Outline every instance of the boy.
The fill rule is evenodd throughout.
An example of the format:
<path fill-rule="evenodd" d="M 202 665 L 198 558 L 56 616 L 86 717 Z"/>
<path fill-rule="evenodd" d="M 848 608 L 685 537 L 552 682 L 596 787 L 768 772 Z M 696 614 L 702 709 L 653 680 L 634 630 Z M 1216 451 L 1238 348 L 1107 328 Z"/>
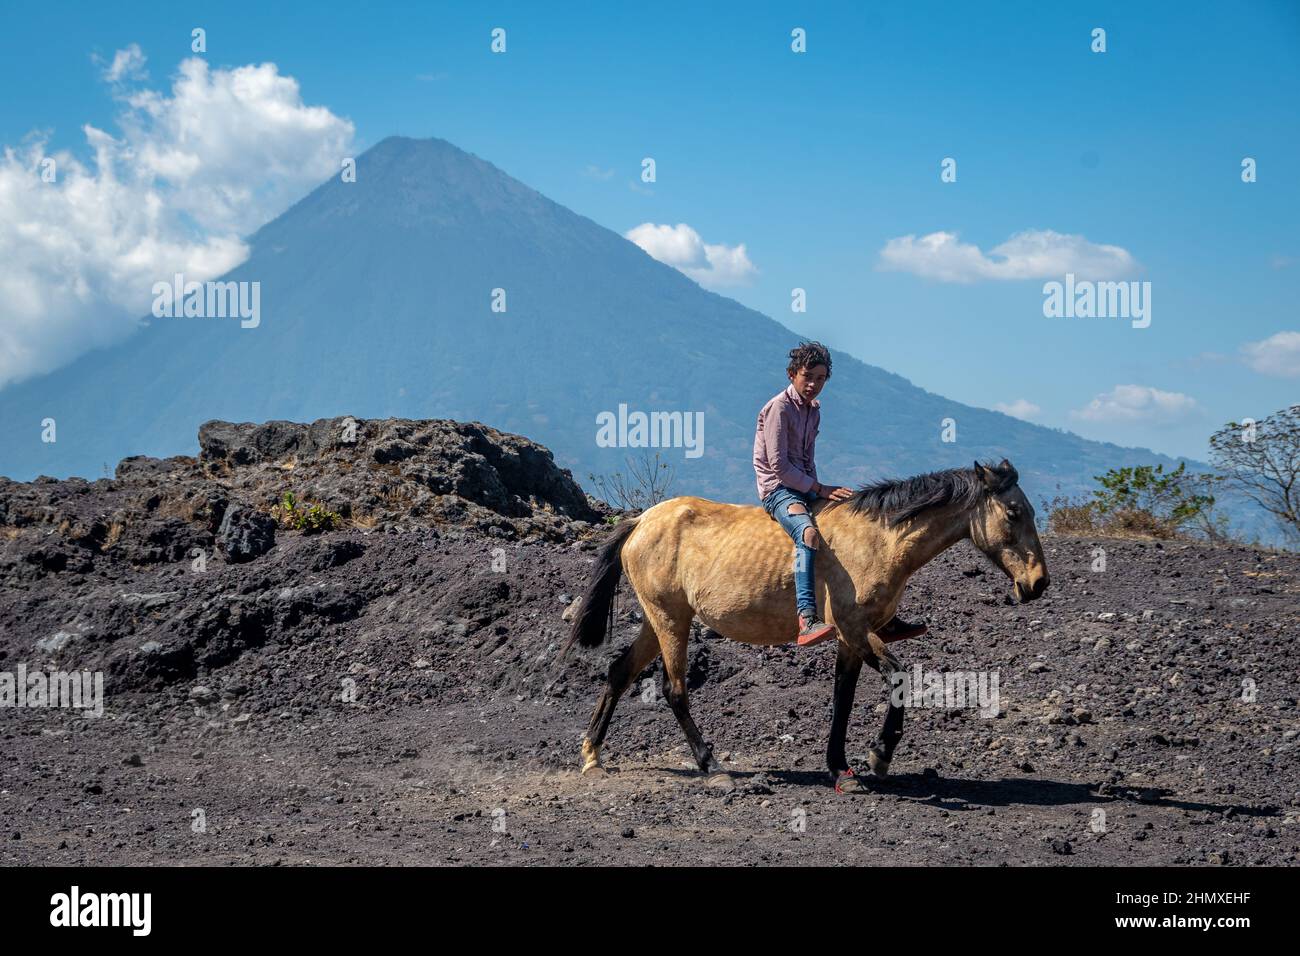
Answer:
<path fill-rule="evenodd" d="M 814 502 L 822 497 L 841 502 L 853 496 L 848 488 L 820 484 L 814 461 L 814 447 L 820 420 L 820 404 L 816 399 L 830 376 L 831 358 L 824 345 L 810 341 L 790 351 L 787 372 L 791 385 L 768 401 L 759 414 L 753 454 L 759 496 L 767 513 L 790 535 L 795 544 L 794 575 L 799 627 L 797 642 L 801 646 L 811 646 L 834 636 L 834 628 L 821 620 L 816 607 L 814 585 L 814 559 L 821 540 L 811 513 Z M 896 617 L 882 631 L 881 636 L 891 641 L 921 635 L 927 630 L 924 624 L 909 624 Z"/>

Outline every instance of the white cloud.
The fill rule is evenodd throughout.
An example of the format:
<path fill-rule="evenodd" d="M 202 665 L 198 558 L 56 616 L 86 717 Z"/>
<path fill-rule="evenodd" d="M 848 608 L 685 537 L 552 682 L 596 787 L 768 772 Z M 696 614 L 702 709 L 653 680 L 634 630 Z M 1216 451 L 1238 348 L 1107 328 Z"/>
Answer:
<path fill-rule="evenodd" d="M 718 288 L 748 283 L 759 272 L 747 256 L 745 245 L 731 246 L 706 244 L 697 232 L 687 224 L 681 223 L 675 226 L 659 225 L 647 222 L 628 231 L 625 236 L 657 260 L 678 269 L 701 285 L 710 288 Z"/>
<path fill-rule="evenodd" d="M 1067 235 L 1048 230 L 1030 230 L 1019 233 L 985 253 L 973 244 L 960 242 L 956 233 L 939 231 L 919 238 L 913 235 L 890 239 L 880 253 L 878 268 L 889 271 L 901 271 L 944 282 L 971 282 L 983 280 L 1020 280 L 1064 277 L 1068 272 L 1089 280 L 1114 279 L 1135 274 L 1139 265 L 1129 252 L 1118 246 L 1093 243 L 1079 235 Z"/>
<path fill-rule="evenodd" d="M 122 339 L 138 326 L 135 320 L 149 312 L 152 284 L 179 272 L 199 281 L 222 274 L 242 262 L 249 252 L 242 239 L 339 168 L 351 149 L 354 125 L 323 108 L 304 105 L 295 79 L 280 75 L 274 63 L 213 70 L 200 57 L 182 61 L 169 94 L 145 89 L 128 90 L 123 82 L 139 76 L 145 58 L 136 46 L 119 52 L 104 72 L 122 108 L 118 137 L 88 125 L 82 128 L 93 157 L 87 164 L 66 150 L 47 154 L 45 140 L 36 139 L 19 148 L 6 147 L 0 159 L 0 356 L 0 386 L 53 369 L 89 349 Z M 41 174 L 45 159 L 55 160 L 56 180 L 45 183 Z"/>
<path fill-rule="evenodd" d="M 1200 407 L 1194 399 L 1182 393 L 1163 391 L 1150 386 L 1116 385 L 1110 392 L 1099 394 L 1084 408 L 1070 413 L 1075 419 L 1101 423 L 1171 424 L 1187 420 L 1199 413 Z"/>
<path fill-rule="evenodd" d="M 118 83 L 126 79 L 144 79 L 147 75 L 144 66 L 146 58 L 138 44 L 132 43 L 127 48 L 116 51 L 113 59 L 103 72 L 103 78 L 110 83 Z M 102 62 L 96 57 L 96 62 Z"/>
<path fill-rule="evenodd" d="M 1021 398 L 1009 403 L 995 403 L 994 409 L 1013 417 L 1025 420 L 1029 420 L 1041 414 L 1041 407 L 1025 399 Z"/>
<path fill-rule="evenodd" d="M 594 164 L 590 164 L 583 170 L 583 177 L 605 181 L 612 178 L 615 173 L 615 169 L 604 169 Z"/>
<path fill-rule="evenodd" d="M 1300 331 L 1281 331 L 1261 341 L 1247 343 L 1241 346 L 1244 360 L 1249 367 L 1261 374 L 1280 377 L 1300 377 Z"/>

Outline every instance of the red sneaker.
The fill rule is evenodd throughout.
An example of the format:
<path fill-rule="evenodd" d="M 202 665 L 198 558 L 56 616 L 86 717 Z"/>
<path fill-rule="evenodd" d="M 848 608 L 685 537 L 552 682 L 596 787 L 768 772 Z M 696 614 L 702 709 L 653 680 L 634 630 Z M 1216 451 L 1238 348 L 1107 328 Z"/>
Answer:
<path fill-rule="evenodd" d="M 807 614 L 801 613 L 799 617 L 800 630 L 797 640 L 798 646 L 805 647 L 815 645 L 833 637 L 835 633 L 834 627 L 820 620 L 816 613 Z"/>

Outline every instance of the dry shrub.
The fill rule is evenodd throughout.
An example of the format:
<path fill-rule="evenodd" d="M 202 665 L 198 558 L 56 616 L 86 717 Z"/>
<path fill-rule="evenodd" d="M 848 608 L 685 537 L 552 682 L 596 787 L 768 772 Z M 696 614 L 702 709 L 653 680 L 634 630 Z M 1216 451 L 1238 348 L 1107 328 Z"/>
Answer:
<path fill-rule="evenodd" d="M 1049 527 L 1053 533 L 1071 535 L 1094 535 L 1112 537 L 1130 537 L 1168 540 L 1180 536 L 1172 524 L 1140 508 L 1122 508 L 1103 514 L 1094 502 L 1058 496 L 1046 503 Z"/>
<path fill-rule="evenodd" d="M 1050 530 L 1054 533 L 1063 534 L 1084 534 L 1097 531 L 1097 514 L 1092 503 L 1085 501 L 1077 501 L 1065 496 L 1057 496 L 1049 502 L 1045 502 Z"/>

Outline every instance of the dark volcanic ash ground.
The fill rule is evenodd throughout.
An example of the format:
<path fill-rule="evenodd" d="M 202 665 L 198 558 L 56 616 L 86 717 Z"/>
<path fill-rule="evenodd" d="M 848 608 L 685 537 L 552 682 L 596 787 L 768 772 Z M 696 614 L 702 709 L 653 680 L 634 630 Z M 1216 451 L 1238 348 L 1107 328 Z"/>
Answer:
<path fill-rule="evenodd" d="M 657 662 L 619 705 L 604 754 L 608 776 L 578 775 L 578 747 L 610 660 L 638 631 L 636 600 L 623 589 L 616 637 L 599 652 L 558 656 L 568 628 L 560 616 L 585 584 L 604 516 L 539 445 L 474 424 L 360 421 L 360 441 L 335 442 L 338 419 L 309 426 L 209 424 L 199 459 L 127 459 L 114 480 L 0 484 L 0 671 L 97 669 L 106 675 L 103 717 L 50 708 L 0 708 L 0 863 L 7 864 L 1029 864 L 1294 864 L 1300 861 L 1300 714 L 1297 710 L 1300 555 L 1175 543 L 1045 537 L 1052 587 L 1038 603 L 1008 604 L 1009 582 L 968 544 L 959 545 L 913 578 L 902 611 L 929 620 L 931 635 L 894 646 L 906 668 L 997 673 L 1001 712 L 987 719 L 975 708 L 910 707 L 890 778 L 866 794 L 836 795 L 824 773 L 834 647 L 755 649 L 699 632 L 692 641 L 692 713 L 734 777 L 728 790 L 696 774 L 681 732 L 660 694 Z M 353 527 L 315 535 L 273 529 L 260 517 L 285 489 L 345 513 Z M 849 735 L 850 760 L 860 761 L 881 726 L 887 687 L 865 670 Z"/>

